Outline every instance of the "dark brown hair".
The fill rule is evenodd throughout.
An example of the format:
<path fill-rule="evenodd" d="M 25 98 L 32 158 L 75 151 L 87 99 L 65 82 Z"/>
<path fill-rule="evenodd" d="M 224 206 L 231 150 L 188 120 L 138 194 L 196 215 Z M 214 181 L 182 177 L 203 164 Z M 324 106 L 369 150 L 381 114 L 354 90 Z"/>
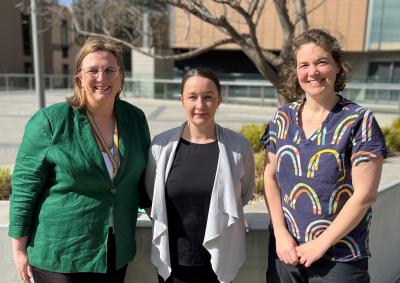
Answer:
<path fill-rule="evenodd" d="M 82 108 L 86 106 L 86 100 L 85 93 L 82 87 L 81 78 L 81 67 L 82 62 L 87 55 L 99 51 L 107 51 L 113 54 L 117 60 L 117 63 L 119 67 L 119 71 L 121 75 L 121 88 L 119 93 L 117 94 L 116 99 L 119 99 L 119 96 L 124 84 L 124 70 L 122 60 L 122 49 L 120 44 L 116 42 L 106 38 L 97 36 L 92 36 L 87 39 L 82 47 L 76 57 L 75 64 L 74 87 L 74 92 L 73 96 L 67 98 L 68 104 L 74 107 L 78 108 Z"/>
<path fill-rule="evenodd" d="M 327 32 L 320 29 L 311 29 L 302 33 L 293 39 L 288 57 L 282 67 L 280 73 L 280 85 L 277 92 L 293 100 L 297 99 L 305 93 L 300 86 L 297 78 L 296 65 L 297 65 L 296 56 L 299 49 L 302 45 L 309 43 L 313 43 L 330 52 L 336 63 L 338 68 L 338 73 L 335 81 L 334 88 L 335 92 L 339 92 L 343 90 L 351 74 L 351 66 L 344 60 L 344 53 L 341 48 L 337 39 Z"/>
<path fill-rule="evenodd" d="M 181 95 L 183 95 L 183 93 L 184 87 L 188 79 L 198 76 L 198 77 L 202 77 L 212 80 L 215 85 L 217 89 L 218 93 L 218 95 L 221 95 L 221 88 L 219 79 L 215 72 L 209 68 L 205 67 L 197 67 L 192 69 L 191 69 L 183 76 L 181 84 Z"/>

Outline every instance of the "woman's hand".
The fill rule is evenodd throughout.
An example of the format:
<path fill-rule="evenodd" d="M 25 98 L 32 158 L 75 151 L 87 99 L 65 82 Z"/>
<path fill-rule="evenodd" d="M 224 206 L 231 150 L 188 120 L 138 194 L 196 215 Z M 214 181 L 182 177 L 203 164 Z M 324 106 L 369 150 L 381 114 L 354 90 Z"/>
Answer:
<path fill-rule="evenodd" d="M 14 253 L 14 259 L 17 271 L 20 277 L 24 283 L 31 283 L 30 279 L 32 276 L 32 270 L 30 265 L 28 259 L 26 252 L 21 251 L 17 251 L 19 252 Z"/>
<path fill-rule="evenodd" d="M 20 238 L 14 238 L 12 239 L 13 247 L 13 253 L 16 269 L 21 279 L 24 283 L 31 283 L 30 278 L 32 278 L 32 269 L 29 263 L 26 248 L 28 237 L 22 237 Z"/>
<path fill-rule="evenodd" d="M 297 243 L 296 242 L 288 231 L 285 226 L 281 226 L 283 227 L 274 228 L 274 232 L 276 241 L 276 251 L 279 259 L 286 264 L 297 265 L 299 262 L 299 258 L 296 252 Z"/>
<path fill-rule="evenodd" d="M 306 268 L 311 266 L 311 264 L 321 258 L 329 248 L 330 247 L 326 245 L 326 241 L 325 243 L 320 239 L 322 238 L 317 238 L 315 239 L 300 245 L 296 247 L 297 256 L 299 257 L 299 263 L 304 265 Z"/>

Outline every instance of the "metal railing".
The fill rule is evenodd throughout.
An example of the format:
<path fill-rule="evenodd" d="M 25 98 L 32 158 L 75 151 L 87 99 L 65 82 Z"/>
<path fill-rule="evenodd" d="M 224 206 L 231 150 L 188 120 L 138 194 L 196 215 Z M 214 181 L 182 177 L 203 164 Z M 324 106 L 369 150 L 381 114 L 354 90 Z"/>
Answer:
<path fill-rule="evenodd" d="M 378 107 L 388 111 L 400 112 L 400 83 L 353 83 L 349 82 L 341 95 L 363 105 Z M 276 105 L 277 101 L 276 90 L 270 82 L 259 80 L 241 80 L 233 81 L 221 80 L 222 92 L 225 102 L 230 103 L 256 104 L 259 105 Z M 124 94 L 125 96 L 154 98 L 163 99 L 175 99 L 180 96 L 180 79 L 145 79 L 125 78 Z M 34 90 L 34 76 L 31 74 L 0 74 L 0 91 L 25 90 Z M 73 82 L 73 76 L 65 75 L 45 74 L 45 85 L 46 89 L 61 89 L 72 88 Z"/>
<path fill-rule="evenodd" d="M 0 91 L 26 90 L 34 90 L 35 85 L 34 80 L 34 74 L 0 74 Z M 44 74 L 45 82 L 45 89 L 63 89 L 72 88 L 73 82 L 73 77 L 69 75 L 55 74 Z"/>

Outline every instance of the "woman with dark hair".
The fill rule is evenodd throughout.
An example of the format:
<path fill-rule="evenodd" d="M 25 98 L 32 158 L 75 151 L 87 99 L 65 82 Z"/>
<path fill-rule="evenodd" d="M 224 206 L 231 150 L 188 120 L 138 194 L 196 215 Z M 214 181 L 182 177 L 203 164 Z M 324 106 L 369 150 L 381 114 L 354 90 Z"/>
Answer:
<path fill-rule="evenodd" d="M 243 207 L 251 198 L 254 188 L 254 163 L 253 154 L 247 140 L 239 134 L 219 126 L 215 121 L 215 114 L 222 100 L 219 80 L 212 70 L 204 68 L 191 69 L 183 78 L 181 86 L 181 101 L 188 120 L 180 126 L 157 135 L 152 142 L 146 174 L 146 189 L 152 201 L 151 215 L 153 228 L 151 259 L 159 274 L 159 282 L 176 283 L 200 283 L 229 282 L 233 280 L 245 259 L 245 231 Z"/>
<path fill-rule="evenodd" d="M 22 280 L 28 283 L 33 275 L 35 283 L 68 283 L 77 282 L 94 283 L 123 282 L 127 265 L 133 258 L 136 252 L 135 237 L 136 218 L 139 202 L 140 189 L 145 196 L 143 179 L 150 141 L 148 127 L 144 113 L 134 106 L 119 99 L 124 81 L 124 71 L 122 63 L 122 49 L 118 43 L 99 37 L 89 37 L 77 55 L 76 64 L 74 95 L 63 102 L 39 110 L 28 122 L 17 158 L 12 180 L 12 192 L 10 206 L 10 219 L 9 234 L 12 238 L 14 258 L 17 270 Z M 147 206 L 143 199 L 142 206 Z"/>
<path fill-rule="evenodd" d="M 277 110 L 262 139 L 267 152 L 264 172 L 265 194 L 272 222 L 270 234 L 267 282 L 369 282 L 368 265 L 369 250 L 368 245 L 368 231 L 371 219 L 371 206 L 376 198 L 381 174 L 383 159 L 388 156 L 383 135 L 372 113 L 368 110 L 340 96 L 339 92 L 343 90 L 350 74 L 350 67 L 344 60 L 344 55 L 335 37 L 317 28 L 302 33 L 293 40 L 290 58 L 282 70 L 280 92 L 299 101 L 281 107 Z"/>

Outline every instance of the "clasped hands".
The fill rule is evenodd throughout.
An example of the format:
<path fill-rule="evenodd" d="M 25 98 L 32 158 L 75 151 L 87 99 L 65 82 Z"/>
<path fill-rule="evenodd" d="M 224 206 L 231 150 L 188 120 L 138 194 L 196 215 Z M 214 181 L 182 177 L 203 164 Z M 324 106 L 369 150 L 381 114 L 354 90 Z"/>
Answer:
<path fill-rule="evenodd" d="M 311 266 L 311 264 L 321 258 L 325 253 L 329 247 L 324 243 L 322 238 L 316 238 L 310 241 L 300 245 L 299 246 L 285 227 L 279 231 L 275 231 L 276 245 L 276 251 L 279 259 L 286 264 L 296 265 L 299 264 L 303 265 L 307 268 Z"/>

